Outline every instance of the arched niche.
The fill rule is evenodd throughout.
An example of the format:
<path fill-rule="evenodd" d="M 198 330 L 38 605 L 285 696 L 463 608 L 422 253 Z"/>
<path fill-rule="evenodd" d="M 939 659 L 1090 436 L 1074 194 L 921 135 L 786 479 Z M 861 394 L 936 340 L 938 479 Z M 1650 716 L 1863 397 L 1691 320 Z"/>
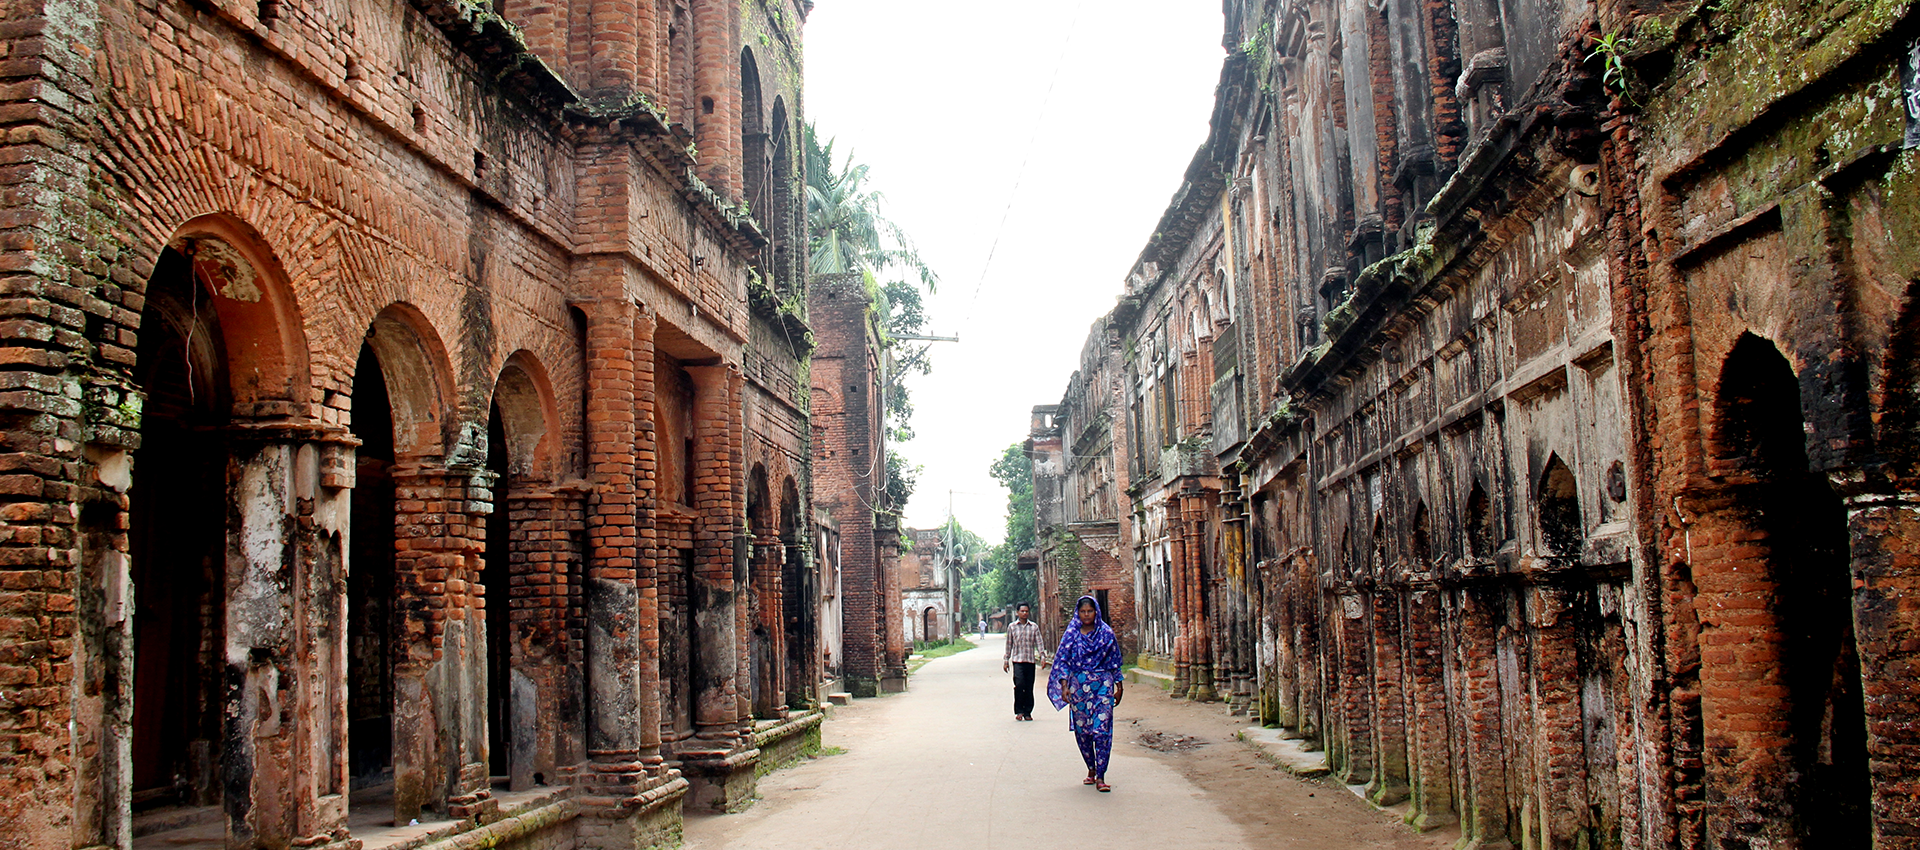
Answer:
<path fill-rule="evenodd" d="M 496 451 L 502 454 L 507 474 L 518 481 L 551 480 L 559 474 L 558 449 L 560 430 L 558 409 L 550 378 L 544 366 L 529 352 L 524 350 L 513 353 L 506 361 L 494 386 L 492 407 L 500 422 L 505 445 L 489 447 L 489 457 Z"/>
<path fill-rule="evenodd" d="M 1542 554 L 1567 558 L 1579 556 L 1585 533 L 1578 496 L 1578 484 L 1570 468 L 1556 453 L 1550 455 L 1539 477 L 1536 490 L 1539 544 Z"/>
<path fill-rule="evenodd" d="M 1723 362 L 1714 398 L 1709 441 L 1709 470 L 1722 482 L 1717 507 L 1694 522 L 1693 537 L 1739 541 L 1739 545 L 1696 551 L 1691 573 L 1698 597 L 1702 736 L 1710 800 L 1726 801 L 1708 812 L 1708 830 L 1765 836 L 1789 846 L 1868 846 L 1869 782 L 1861 669 L 1856 644 L 1846 508 L 1830 483 L 1809 461 L 1807 421 L 1796 371 L 1774 343 L 1749 333 L 1742 335 Z"/>
<path fill-rule="evenodd" d="M 219 328 L 232 414 L 239 418 L 271 418 L 295 415 L 310 394 L 309 350 L 298 305 L 282 265 L 255 228 L 222 213 L 194 217 L 179 228 L 154 266 L 158 276 L 166 253 L 178 254 L 186 262 L 186 273 L 197 285 L 180 294 L 206 296 L 203 303 L 193 297 L 185 307 L 192 312 L 207 311 Z"/>
<path fill-rule="evenodd" d="M 447 443 L 449 401 L 454 395 L 450 380 L 452 372 L 444 345 L 426 317 L 414 306 L 398 302 L 383 309 L 371 322 L 364 341 L 376 361 L 386 390 L 390 409 L 394 452 L 397 458 L 420 458 L 445 454 Z"/>

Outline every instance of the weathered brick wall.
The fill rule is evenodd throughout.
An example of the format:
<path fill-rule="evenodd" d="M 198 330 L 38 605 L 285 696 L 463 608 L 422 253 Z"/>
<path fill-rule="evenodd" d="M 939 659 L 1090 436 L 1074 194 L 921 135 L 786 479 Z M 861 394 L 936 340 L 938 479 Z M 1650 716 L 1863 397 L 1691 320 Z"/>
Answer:
<path fill-rule="evenodd" d="M 884 433 L 878 425 L 881 412 L 877 351 L 869 326 L 868 303 L 862 279 L 857 275 L 831 275 L 814 279 L 809 292 L 809 317 L 818 345 L 813 359 L 814 502 L 831 514 L 839 530 L 842 620 L 842 671 L 848 690 L 858 695 L 875 695 L 888 670 L 904 663 L 902 630 L 895 614 L 899 607 L 898 584 L 876 514 L 884 509 L 885 465 Z"/>
<path fill-rule="evenodd" d="M 1382 803 L 1412 798 L 1412 822 L 1424 828 L 1459 821 L 1467 842 L 1670 847 L 1803 846 L 1839 841 L 1906 847 L 1920 831 L 1903 770 L 1909 700 L 1896 636 L 1914 633 L 1904 518 L 1912 512 L 1913 248 L 1895 237 L 1915 219 L 1902 94 L 1913 78 L 1911 4 L 1806 11 L 1765 3 L 1688 10 L 1623 3 L 1576 6 L 1229 3 L 1230 45 L 1211 134 L 1110 317 L 1130 393 L 1115 413 L 1114 451 L 1144 521 L 1130 537 L 1146 647 L 1171 646 L 1186 695 L 1256 696 L 1261 715 L 1325 746 L 1334 769 Z M 1231 326 L 1184 336 L 1216 262 L 1236 295 Z M 1171 448 L 1188 433 L 1209 436 L 1221 483 L 1168 488 L 1196 465 Z M 1099 410 L 1085 357 L 1059 408 Z M 1788 56 L 1775 40 L 1788 31 L 1813 53 Z"/>
<path fill-rule="evenodd" d="M 141 744 L 129 730 L 137 633 L 129 581 L 129 491 L 164 487 L 133 462 L 142 431 L 177 415 L 169 400 L 143 419 L 141 390 L 159 367 L 140 351 L 167 324 L 219 333 L 184 337 L 194 365 L 213 365 L 229 385 L 195 383 L 233 440 L 229 497 L 185 509 L 234 519 L 221 626 L 202 637 L 240 702 L 219 708 L 249 721 L 213 746 L 234 847 L 345 841 L 346 692 L 343 583 L 349 495 L 354 489 L 351 420 L 363 344 L 370 344 L 390 398 L 401 481 L 395 495 L 401 670 L 392 765 L 404 775 L 402 800 L 484 820 L 491 747 L 511 739 L 515 785 L 578 773 L 591 785 L 660 785 L 654 454 L 651 432 L 653 341 L 662 306 L 689 313 L 670 333 L 726 365 L 702 436 L 711 460 L 703 510 L 717 532 L 704 564 L 732 576 L 749 406 L 785 407 L 762 417 L 793 493 L 807 493 L 802 351 L 755 355 L 769 397 L 747 397 L 740 374 L 756 320 L 805 336 L 797 315 L 749 317 L 745 296 L 757 262 L 790 298 L 805 275 L 796 216 L 800 6 L 703 4 L 694 61 L 714 112 L 636 110 L 634 94 L 661 104 L 674 70 L 633 31 L 587 27 L 586 8 L 533 10 L 528 32 L 560 76 L 607 102 L 586 104 L 523 54 L 517 33 L 489 12 L 449 7 L 160 2 L 9 10 L 15 169 L 2 179 L 22 189 L 8 218 L 7 435 L 14 458 L 2 496 L 11 593 L 5 758 L 24 790 L 0 807 L 0 847 L 126 845 L 132 839 L 127 764 Z M 536 718 L 488 735 L 489 647 L 533 685 Z M 507 424 L 506 479 L 487 472 L 489 407 L 529 401 Z M 505 586 L 486 587 L 487 515 L 507 513 Z M 746 153 L 758 152 L 766 219 L 753 227 L 742 215 Z M 186 259 L 182 299 L 150 288 L 165 246 Z M 712 631 L 741 646 L 745 604 L 718 608 Z M 695 162 L 674 119 L 710 140 Z M 488 604 L 505 611 L 508 634 L 486 635 Z M 790 143 L 753 147 L 746 131 Z M 745 721 L 729 702 L 719 726 Z"/>

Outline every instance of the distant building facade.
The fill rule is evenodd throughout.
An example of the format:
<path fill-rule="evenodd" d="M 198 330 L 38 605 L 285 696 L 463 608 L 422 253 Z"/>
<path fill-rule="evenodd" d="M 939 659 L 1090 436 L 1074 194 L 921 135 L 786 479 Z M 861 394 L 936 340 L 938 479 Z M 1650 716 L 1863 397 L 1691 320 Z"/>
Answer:
<path fill-rule="evenodd" d="M 891 504 L 887 491 L 885 408 L 883 398 L 887 353 L 882 345 L 862 274 L 818 275 L 809 290 L 810 320 L 817 342 L 810 371 L 816 504 L 821 508 L 838 541 L 840 632 L 840 657 L 837 662 L 842 687 L 857 697 L 905 690 L 907 634 L 897 613 L 901 606 L 899 506 Z"/>
<path fill-rule="evenodd" d="M 906 533 L 913 546 L 899 555 L 897 566 L 901 595 L 900 617 L 906 642 L 950 639 L 974 628 L 978 624 L 959 622 L 961 585 L 958 560 L 954 557 L 941 529 L 909 529 Z"/>

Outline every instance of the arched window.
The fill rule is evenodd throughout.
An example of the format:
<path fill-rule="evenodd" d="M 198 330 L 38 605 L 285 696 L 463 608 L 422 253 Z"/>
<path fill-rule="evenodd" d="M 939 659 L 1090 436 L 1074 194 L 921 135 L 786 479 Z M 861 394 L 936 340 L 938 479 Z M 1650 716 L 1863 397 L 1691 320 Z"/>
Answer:
<path fill-rule="evenodd" d="M 1538 484 L 1537 500 L 1539 523 L 1539 542 L 1544 554 L 1566 557 L 1578 557 L 1585 532 L 1578 497 L 1578 485 L 1572 472 L 1556 453 L 1549 458 Z"/>

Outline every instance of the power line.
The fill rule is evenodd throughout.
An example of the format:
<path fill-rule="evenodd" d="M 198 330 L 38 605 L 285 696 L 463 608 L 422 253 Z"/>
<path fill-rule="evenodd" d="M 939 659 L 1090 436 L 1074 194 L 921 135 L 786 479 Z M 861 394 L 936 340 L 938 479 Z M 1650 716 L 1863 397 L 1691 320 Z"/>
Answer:
<path fill-rule="evenodd" d="M 987 277 L 1000 240 L 1015 202 L 1034 148 L 1043 127 L 1053 93 L 1073 40 L 1085 1 L 1079 0 L 1076 5 L 1039 110 L 1039 118 L 1035 119 L 1033 132 L 1026 147 L 1002 216 L 996 228 L 985 263 L 960 325 L 968 325 Z"/>

